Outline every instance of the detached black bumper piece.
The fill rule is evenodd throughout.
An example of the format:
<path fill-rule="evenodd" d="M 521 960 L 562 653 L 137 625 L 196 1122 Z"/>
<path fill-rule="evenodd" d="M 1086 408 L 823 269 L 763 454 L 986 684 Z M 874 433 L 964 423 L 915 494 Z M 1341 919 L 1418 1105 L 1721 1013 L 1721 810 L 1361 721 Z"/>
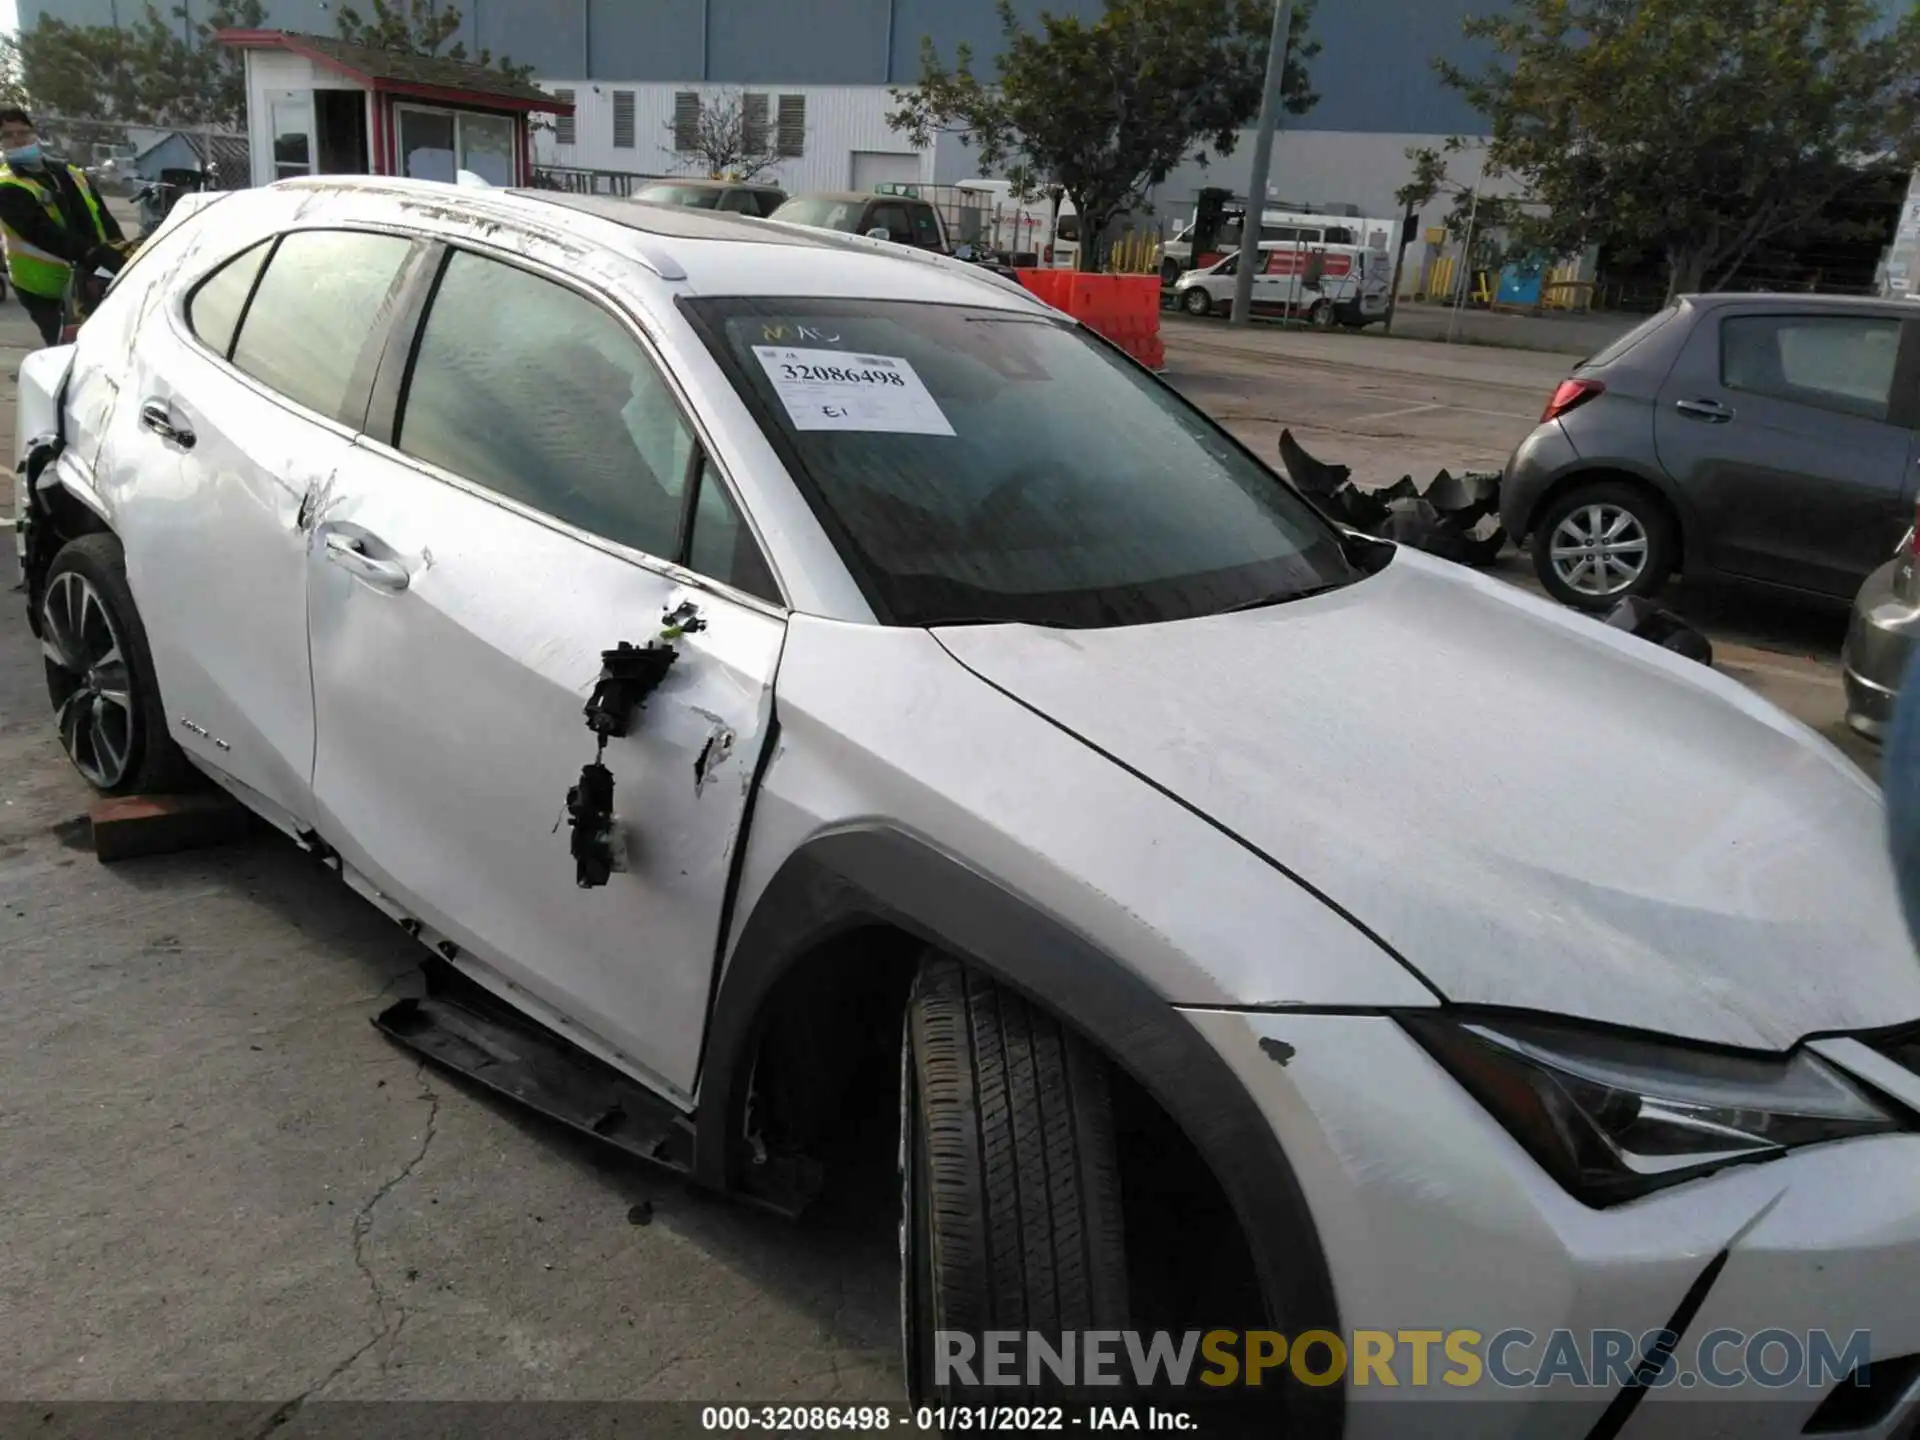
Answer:
<path fill-rule="evenodd" d="M 693 1173 L 694 1123 L 669 1103 L 559 1035 L 518 1012 L 444 962 L 433 959 L 424 965 L 428 995 L 400 1000 L 374 1017 L 373 1024 L 391 1039 L 437 1066 L 648 1164 L 688 1178 Z M 788 1218 L 796 1217 L 820 1191 L 820 1169 L 804 1159 L 770 1156 L 765 1163 L 751 1167 L 740 1198 Z"/>

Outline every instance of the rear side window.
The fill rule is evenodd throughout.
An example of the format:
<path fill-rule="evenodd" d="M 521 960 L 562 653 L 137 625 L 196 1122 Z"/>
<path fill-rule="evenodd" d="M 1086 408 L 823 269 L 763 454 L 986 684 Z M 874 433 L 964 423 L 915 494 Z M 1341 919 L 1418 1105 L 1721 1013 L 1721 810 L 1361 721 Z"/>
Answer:
<path fill-rule="evenodd" d="M 355 425 L 363 417 L 347 412 L 359 357 L 394 299 L 412 242 L 397 236 L 361 232 L 313 230 L 283 235 L 258 283 L 231 353 L 232 364 L 277 392 L 319 414 Z"/>
<path fill-rule="evenodd" d="M 785 203 L 784 193 L 777 191 L 758 192 L 759 212 L 763 217 L 769 217 Z"/>
<path fill-rule="evenodd" d="M 1730 316 L 1721 323 L 1721 381 L 1727 388 L 1880 420 L 1887 418 L 1900 338 L 1899 320 L 1869 316 Z"/>
<path fill-rule="evenodd" d="M 740 190 L 726 192 L 719 205 L 719 209 L 726 212 L 747 214 L 758 217 L 761 213 L 754 192 Z"/>
<path fill-rule="evenodd" d="M 399 450 L 592 534 L 668 560 L 677 554 L 681 498 L 695 440 L 662 376 L 620 321 L 571 288 L 506 264 L 456 250 L 439 279 L 410 370 L 396 441 Z"/>
<path fill-rule="evenodd" d="M 231 352 L 236 328 L 272 242 L 268 240 L 255 245 L 229 261 L 200 284 L 189 299 L 186 310 L 189 327 L 197 338 L 224 358 Z"/>

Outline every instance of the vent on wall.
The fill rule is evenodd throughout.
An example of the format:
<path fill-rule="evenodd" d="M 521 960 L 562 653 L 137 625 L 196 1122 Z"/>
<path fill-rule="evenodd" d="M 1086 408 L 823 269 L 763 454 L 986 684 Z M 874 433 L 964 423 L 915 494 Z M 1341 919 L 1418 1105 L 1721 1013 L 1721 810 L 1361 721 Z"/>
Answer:
<path fill-rule="evenodd" d="M 555 140 L 558 145 L 571 146 L 576 143 L 576 121 L 573 114 L 555 116 Z M 570 106 L 575 103 L 576 95 L 572 89 L 558 89 L 553 92 L 555 100 Z"/>
<path fill-rule="evenodd" d="M 688 153 L 698 147 L 698 130 L 701 112 L 701 101 L 698 92 L 683 91 L 675 94 L 672 126 L 675 150 Z"/>
<path fill-rule="evenodd" d="M 776 152 L 782 158 L 801 157 L 804 151 L 805 123 L 805 95 L 780 95 L 778 103 L 776 138 Z"/>
<path fill-rule="evenodd" d="M 614 148 L 635 149 L 635 92 L 628 90 L 615 90 L 613 94 L 613 130 L 612 143 Z"/>
<path fill-rule="evenodd" d="M 768 94 L 748 92 L 742 96 L 742 130 L 743 148 L 748 155 L 759 155 L 768 147 L 770 123 L 770 102 Z"/>

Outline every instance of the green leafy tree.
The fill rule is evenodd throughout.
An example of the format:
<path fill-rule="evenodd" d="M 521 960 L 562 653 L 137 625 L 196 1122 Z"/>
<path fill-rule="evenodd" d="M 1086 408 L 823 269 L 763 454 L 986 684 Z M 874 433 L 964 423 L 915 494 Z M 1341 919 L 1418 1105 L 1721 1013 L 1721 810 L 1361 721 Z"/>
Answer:
<path fill-rule="evenodd" d="M 1910 166 L 1920 157 L 1920 6 L 1911 5 L 1891 24 L 1871 0 L 1514 0 L 1507 12 L 1467 20 L 1467 35 L 1492 43 L 1497 58 L 1477 73 L 1440 60 L 1439 73 L 1490 123 L 1489 169 L 1513 176 L 1541 209 L 1519 221 L 1525 243 L 1555 254 L 1598 243 L 1664 255 L 1670 296 L 1723 284 L 1757 246 L 1802 232 L 1858 177 L 1862 161 L 1885 157 Z"/>
<path fill-rule="evenodd" d="M 930 38 L 923 42 L 921 79 L 916 87 L 895 90 L 889 124 L 923 148 L 937 132 L 955 133 L 978 151 L 982 169 L 1001 172 L 1026 196 L 1063 191 L 1079 214 L 1081 267 L 1097 268 L 1103 233 L 1123 214 L 1144 208 L 1147 192 L 1184 161 L 1228 154 L 1260 106 L 1273 11 L 1267 0 L 1105 0 L 1104 13 L 1092 20 L 1042 13 L 1036 31 L 1024 28 L 1008 0 L 998 6 L 1004 43 L 995 78 L 976 75 L 969 47 L 959 46 L 950 67 L 943 64 Z M 1309 39 L 1310 3 L 1294 6 L 1284 90 L 1286 110 L 1300 115 L 1317 102 L 1305 67 L 1320 47 Z"/>
<path fill-rule="evenodd" d="M 337 12 L 336 24 L 339 37 L 350 42 L 403 53 L 472 63 L 497 70 L 514 80 L 529 81 L 536 67 L 515 64 L 506 56 L 495 57 L 486 47 L 470 55 L 464 43 L 453 40 L 463 22 L 463 13 L 457 6 L 432 0 L 371 0 L 368 16 L 345 4 Z"/>
<path fill-rule="evenodd" d="M 38 115 L 96 122 L 105 130 L 126 126 L 242 128 L 246 119 L 243 58 L 214 38 L 220 29 L 258 27 L 265 19 L 263 0 L 225 0 L 211 7 L 200 21 L 192 22 L 183 6 L 174 8 L 171 21 L 150 4 L 130 26 L 76 26 L 48 16 L 14 42 L 21 98 Z"/>

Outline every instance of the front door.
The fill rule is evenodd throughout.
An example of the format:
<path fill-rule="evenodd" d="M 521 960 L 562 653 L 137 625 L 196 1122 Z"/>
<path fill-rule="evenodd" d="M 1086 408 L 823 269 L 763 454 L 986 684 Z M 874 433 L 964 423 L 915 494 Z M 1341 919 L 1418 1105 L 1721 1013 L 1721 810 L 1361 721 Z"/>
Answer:
<path fill-rule="evenodd" d="M 350 429 L 364 407 L 374 332 L 411 246 L 393 235 L 315 230 L 261 243 L 230 261 L 196 288 L 186 303 L 184 333 L 160 318 L 141 329 L 139 345 L 114 414 L 106 461 L 130 511 L 128 573 L 147 630 L 169 725 L 181 748 L 268 803 L 283 824 L 309 818 L 313 735 L 312 696 L 306 649 L 306 527 L 313 497 L 323 492 L 348 452 Z"/>
<path fill-rule="evenodd" d="M 724 898 L 755 767 L 770 727 L 772 682 L 786 627 L 778 609 L 740 592 L 773 593 L 727 492 L 649 351 L 611 308 L 557 280 L 472 252 L 453 250 L 437 282 L 388 445 L 371 423 L 319 517 L 309 567 L 317 746 L 313 780 L 322 833 L 379 888 L 616 1059 L 684 1100 L 694 1081 Z M 607 649 L 656 640 L 683 605 L 690 619 L 665 680 L 604 752 L 623 867 L 594 889 L 578 884 L 564 804 L 597 746 L 582 714 Z M 661 558 L 682 557 L 721 584 L 692 580 Z"/>
<path fill-rule="evenodd" d="M 1697 328 L 1659 394 L 1654 434 L 1661 464 L 1690 498 L 1713 570 L 1850 599 L 1867 574 L 1885 560 L 1911 517 L 1912 489 L 1907 460 L 1912 410 L 1893 391 L 1903 327 L 1898 319 L 1878 315 L 1789 311 L 1711 315 Z M 1909 325 L 1909 343 L 1920 342 L 1920 326 Z"/>

